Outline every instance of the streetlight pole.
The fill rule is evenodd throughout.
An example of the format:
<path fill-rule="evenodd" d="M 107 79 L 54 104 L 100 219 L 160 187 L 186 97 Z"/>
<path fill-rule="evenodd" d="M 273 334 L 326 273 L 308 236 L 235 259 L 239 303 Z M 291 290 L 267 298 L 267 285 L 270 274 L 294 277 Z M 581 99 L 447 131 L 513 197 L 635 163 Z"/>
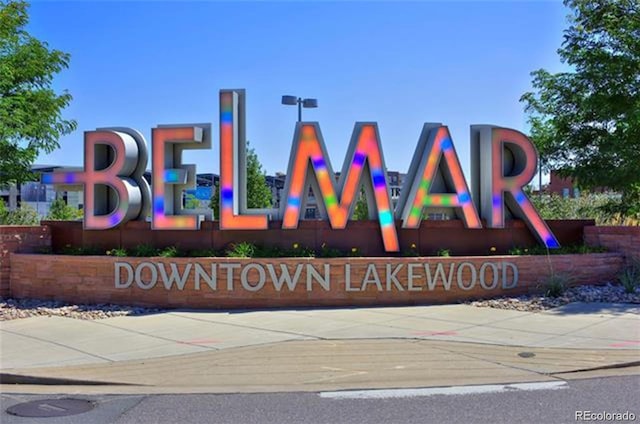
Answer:
<path fill-rule="evenodd" d="M 303 98 L 295 96 L 287 95 L 283 95 L 281 103 L 284 105 L 298 105 L 298 122 L 302 122 L 302 108 L 317 108 L 318 104 L 317 99 L 311 98 Z"/>

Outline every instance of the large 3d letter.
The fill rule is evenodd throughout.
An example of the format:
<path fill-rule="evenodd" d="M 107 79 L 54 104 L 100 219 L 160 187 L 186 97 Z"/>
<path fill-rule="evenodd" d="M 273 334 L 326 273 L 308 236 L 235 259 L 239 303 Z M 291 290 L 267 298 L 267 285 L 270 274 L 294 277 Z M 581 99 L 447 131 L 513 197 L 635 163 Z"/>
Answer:
<path fill-rule="evenodd" d="M 356 123 L 340 177 L 337 191 L 335 185 L 335 178 L 318 123 L 298 123 L 296 127 L 285 187 L 286 204 L 283 202 L 283 229 L 297 229 L 301 208 L 306 200 L 310 184 L 316 196 L 321 196 L 323 201 L 318 203 L 322 213 L 328 216 L 332 228 L 341 229 L 345 227 L 355 205 L 355 198 L 362 183 L 368 195 L 370 213 L 377 209 L 385 250 L 391 252 L 399 251 L 399 247 L 389 192 L 385 165 L 376 123 Z M 362 178 L 368 173 L 371 178 Z"/>
<path fill-rule="evenodd" d="M 402 220 L 404 228 L 418 228 L 422 219 L 423 208 L 438 207 L 456 208 L 459 212 L 466 228 L 478 228 L 482 227 L 477 211 L 474 205 L 457 155 L 448 128 L 439 124 L 428 123 L 424 125 L 401 195 L 398 203 L 397 212 Z"/>
<path fill-rule="evenodd" d="M 220 157 L 220 229 L 253 230 L 268 229 L 268 215 L 263 210 L 251 210 L 247 209 L 246 190 L 246 150 L 245 127 L 245 90 L 220 90 L 220 144 L 221 148 Z"/>
<path fill-rule="evenodd" d="M 211 149 L 211 124 L 189 124 L 187 125 L 160 125 L 152 130 L 153 156 L 152 178 L 153 196 L 153 209 L 152 228 L 156 230 L 177 229 L 195 230 L 199 228 L 200 221 L 203 211 L 187 211 L 182 208 L 183 189 L 196 186 L 196 170 L 195 165 L 181 165 L 182 151 L 186 149 Z"/>
<path fill-rule="evenodd" d="M 42 183 L 63 186 L 84 186 L 84 229 L 99 230 L 111 228 L 132 219 L 145 220 L 148 210 L 149 186 L 141 176 L 146 168 L 147 160 L 146 144 L 142 135 L 137 131 L 126 128 L 102 128 L 95 131 L 89 131 L 84 133 L 84 171 L 61 171 L 42 175 Z"/>
<path fill-rule="evenodd" d="M 487 226 L 491 228 L 504 228 L 505 203 L 512 214 L 526 222 L 530 229 L 542 243 L 549 248 L 558 248 L 559 244 L 555 237 L 546 224 L 538 214 L 531 202 L 523 190 L 524 186 L 529 183 L 536 173 L 537 163 L 537 153 L 535 147 L 525 135 L 515 130 L 486 125 L 471 126 L 471 146 L 472 172 L 474 184 L 473 189 L 474 197 L 479 204 L 482 217 L 487 220 Z"/>

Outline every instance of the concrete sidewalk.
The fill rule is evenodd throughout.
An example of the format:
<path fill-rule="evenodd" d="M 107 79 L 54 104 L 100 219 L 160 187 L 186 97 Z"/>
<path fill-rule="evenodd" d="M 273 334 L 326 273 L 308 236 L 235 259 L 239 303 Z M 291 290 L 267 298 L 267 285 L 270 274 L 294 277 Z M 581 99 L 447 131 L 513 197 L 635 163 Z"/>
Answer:
<path fill-rule="evenodd" d="M 615 367 L 640 362 L 640 305 L 574 303 L 547 312 L 533 313 L 458 305 L 378 308 L 210 312 L 178 311 L 142 316 L 120 317 L 91 321 L 54 317 L 37 317 L 0 323 L 1 336 L 0 369 L 6 375 L 93 381 L 132 385 L 119 387 L 118 392 L 198 391 L 215 392 L 335 390 L 350 388 L 401 387 L 549 380 L 554 374 Z M 91 386 L 91 390 L 109 392 L 114 386 Z"/>

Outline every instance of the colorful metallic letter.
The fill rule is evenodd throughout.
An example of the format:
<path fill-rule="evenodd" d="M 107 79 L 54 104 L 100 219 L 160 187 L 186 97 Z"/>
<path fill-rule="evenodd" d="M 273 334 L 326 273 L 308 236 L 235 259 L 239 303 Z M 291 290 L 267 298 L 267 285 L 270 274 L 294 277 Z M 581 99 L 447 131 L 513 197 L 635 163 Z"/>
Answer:
<path fill-rule="evenodd" d="M 196 183 L 196 170 L 195 165 L 182 165 L 181 161 L 183 149 L 211 149 L 211 124 L 190 124 L 188 125 L 161 125 L 156 128 L 152 129 L 153 157 L 152 177 L 153 199 L 153 209 L 152 228 L 160 230 L 177 229 L 183 229 L 198 230 L 203 211 L 188 211 L 182 208 L 183 189 L 195 187 Z"/>
<path fill-rule="evenodd" d="M 376 123 L 356 123 L 336 191 L 335 178 L 318 123 L 297 123 L 292 147 L 285 188 L 286 203 L 283 204 L 283 221 L 282 228 L 287 229 L 297 228 L 301 210 L 305 204 L 310 185 L 316 196 L 321 197 L 323 201 L 318 203 L 322 214 L 328 217 L 332 228 L 337 229 L 345 228 L 349 217 L 355 205 L 356 196 L 362 183 L 368 196 L 370 214 L 377 209 L 377 217 L 380 223 L 385 250 L 390 252 L 399 251 L 398 237 L 393 217 L 393 213 L 387 181 L 387 177 Z M 370 178 L 362 178 L 368 173 Z"/>
<path fill-rule="evenodd" d="M 453 143 L 448 128 L 439 124 L 429 124 L 424 125 L 401 195 L 396 211 L 402 220 L 404 228 L 419 228 L 424 208 L 454 208 L 459 211 L 466 228 L 482 228 L 478 214 L 473 202 Z"/>
<path fill-rule="evenodd" d="M 491 228 L 504 228 L 505 204 L 511 213 L 526 222 L 530 229 L 543 244 L 549 248 L 556 248 L 560 247 L 559 243 L 544 221 L 537 212 L 522 188 L 529 183 L 536 173 L 537 163 L 537 153 L 535 147 L 525 135 L 515 130 L 491 126 L 471 126 L 471 140 L 472 172 L 474 183 L 474 197 L 480 205 L 481 215 L 487 222 L 487 226 Z"/>
<path fill-rule="evenodd" d="M 42 183 L 66 186 L 76 186 L 80 185 L 84 187 L 84 228 L 92 230 L 108 229 L 133 219 L 145 219 L 146 211 L 143 202 L 149 198 L 149 186 L 142 177 L 147 161 L 146 145 L 141 134 L 134 130 L 126 128 L 108 128 L 84 133 L 84 171 L 64 171 L 42 174 Z"/>
<path fill-rule="evenodd" d="M 262 210 L 251 210 L 247 209 L 246 192 L 246 150 L 245 127 L 245 90 L 220 90 L 220 144 L 221 148 L 220 157 L 220 229 L 227 230 L 233 229 L 242 230 L 259 230 L 268 228 L 268 215 Z"/>

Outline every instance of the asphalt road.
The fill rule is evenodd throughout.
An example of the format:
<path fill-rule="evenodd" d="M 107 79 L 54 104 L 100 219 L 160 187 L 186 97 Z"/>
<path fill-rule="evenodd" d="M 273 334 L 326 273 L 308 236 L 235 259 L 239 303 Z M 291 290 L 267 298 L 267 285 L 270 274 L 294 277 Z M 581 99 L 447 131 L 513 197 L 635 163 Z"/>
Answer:
<path fill-rule="evenodd" d="M 377 394 L 383 398 L 365 399 L 326 398 L 327 394 L 311 393 L 296 393 L 217 395 L 73 396 L 93 401 L 96 406 L 92 411 L 78 415 L 55 418 L 22 418 L 7 414 L 6 409 L 15 404 L 32 400 L 70 397 L 64 396 L 27 395 L 2 393 L 2 413 L 0 420 L 3 424 L 28 423 L 57 424 L 80 424 L 187 423 L 278 423 L 367 423 L 420 423 L 576 423 L 576 411 L 634 413 L 636 422 L 640 422 L 640 376 L 627 376 L 572 380 L 560 388 L 529 391 L 516 390 L 499 393 L 428 395 L 408 397 L 384 398 L 385 394 Z"/>

